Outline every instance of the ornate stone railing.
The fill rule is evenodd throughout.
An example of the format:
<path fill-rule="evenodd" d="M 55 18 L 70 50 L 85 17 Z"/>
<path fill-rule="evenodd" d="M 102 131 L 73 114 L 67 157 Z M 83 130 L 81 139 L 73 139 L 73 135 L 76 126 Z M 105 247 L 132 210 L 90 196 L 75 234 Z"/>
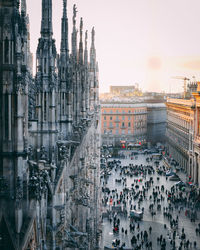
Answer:
<path fill-rule="evenodd" d="M 167 103 L 179 104 L 180 105 L 192 107 L 193 105 L 193 101 L 192 100 L 180 99 L 172 98 L 168 98 L 167 101 Z"/>

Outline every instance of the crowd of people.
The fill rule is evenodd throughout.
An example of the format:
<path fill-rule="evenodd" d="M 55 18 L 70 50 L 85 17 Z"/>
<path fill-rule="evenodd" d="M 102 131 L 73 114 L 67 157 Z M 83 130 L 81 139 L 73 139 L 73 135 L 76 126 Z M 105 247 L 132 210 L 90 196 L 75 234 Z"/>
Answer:
<path fill-rule="evenodd" d="M 165 250 L 170 249 L 174 250 L 191 249 L 200 249 L 200 236 L 198 241 L 188 237 L 184 227 L 180 228 L 179 223 L 180 216 L 186 216 L 191 222 L 195 222 L 197 218 L 198 202 L 199 193 L 188 186 L 184 191 L 178 186 L 173 186 L 168 190 L 160 181 L 160 176 L 165 174 L 167 170 L 162 164 L 162 161 L 153 162 L 151 156 L 146 157 L 146 162 L 149 164 L 134 164 L 133 156 L 130 154 L 126 156 L 129 158 L 131 163 L 125 165 L 121 164 L 123 160 L 110 160 L 107 164 L 107 173 L 110 173 L 109 175 L 104 173 L 101 177 L 102 187 L 102 203 L 106 211 L 107 218 L 112 226 L 113 230 L 113 234 L 116 238 L 111 245 L 117 249 L 135 249 L 133 250 L 146 249 L 148 250 L 157 249 Z M 149 229 L 141 228 L 141 222 L 138 217 L 130 217 L 130 212 L 131 210 L 139 211 L 151 217 L 153 222 L 158 212 L 163 218 L 163 228 L 165 233 L 157 235 L 156 239 L 151 237 L 152 231 L 157 231 L 149 221 Z M 115 180 L 115 185 L 112 189 L 107 187 L 111 173 L 118 176 Z M 200 235 L 200 223 L 196 227 L 194 223 L 194 234 L 198 236 Z M 126 228 L 119 222 L 126 217 Z M 125 235 L 124 242 L 120 241 L 118 235 Z M 130 245 L 127 241 L 126 237 L 128 234 L 131 235 Z M 156 244 L 156 248 L 152 247 Z M 146 205 L 148 201 L 149 206 Z"/>

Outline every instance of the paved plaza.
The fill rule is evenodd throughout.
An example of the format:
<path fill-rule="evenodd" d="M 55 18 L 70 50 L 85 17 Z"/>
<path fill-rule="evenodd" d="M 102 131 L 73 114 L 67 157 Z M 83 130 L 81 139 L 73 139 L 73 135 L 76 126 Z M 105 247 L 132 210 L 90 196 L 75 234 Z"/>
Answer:
<path fill-rule="evenodd" d="M 140 179 L 141 176 L 132 176 L 134 177 L 120 175 L 121 170 L 113 168 L 107 179 L 105 177 L 101 178 L 101 184 L 103 188 L 109 188 L 111 192 L 110 194 L 104 193 L 102 191 L 102 201 L 104 202 L 106 197 L 108 197 L 108 201 L 106 204 L 102 204 L 102 213 L 109 216 L 103 218 L 101 249 L 112 248 L 119 249 L 112 246 L 112 240 L 120 240 L 120 247 L 125 242 L 125 247 L 120 249 L 150 249 L 157 250 L 164 249 L 200 249 L 200 238 L 199 233 L 196 233 L 196 228 L 198 228 L 200 221 L 200 214 L 197 210 L 197 219 L 193 223 L 185 213 L 185 206 L 180 212 L 180 205 L 175 209 L 172 204 L 173 212 L 171 209 L 170 213 L 175 221 L 178 215 L 178 226 L 176 230 L 176 235 L 174 238 L 176 245 L 173 247 L 172 241 L 174 229 L 170 224 L 170 220 L 164 216 L 164 208 L 169 208 L 169 202 L 167 198 L 166 190 L 170 191 L 172 186 L 177 182 L 166 180 L 165 175 L 158 175 L 156 171 L 154 174 L 147 174 L 143 181 L 136 183 L 140 186 L 138 190 L 143 190 L 145 182 L 153 178 L 153 183 L 146 193 L 146 198 L 140 203 L 140 207 L 138 207 L 138 200 L 131 199 L 126 199 L 126 206 L 120 204 L 123 210 L 127 210 L 127 215 L 122 213 L 115 215 L 120 221 L 119 228 L 119 232 L 113 232 L 113 217 L 109 211 L 111 211 L 113 205 L 117 203 L 116 193 L 120 194 L 125 187 L 130 190 L 134 181 Z M 127 158 L 123 159 L 119 159 L 121 162 L 120 166 L 127 166 L 131 163 L 134 165 L 152 165 L 155 171 L 156 169 L 154 161 L 149 163 L 146 161 L 147 155 L 140 154 L 132 159 L 129 156 L 130 152 L 126 151 Z M 156 186 L 159 186 L 160 195 L 165 198 L 160 202 L 161 206 L 161 210 L 157 210 L 157 202 L 154 207 L 156 215 L 152 216 L 149 206 L 153 203 L 149 196 L 152 195 L 153 189 L 155 190 Z M 136 210 L 144 208 L 144 213 L 143 218 L 140 222 L 133 221 L 135 227 L 134 231 L 130 229 L 130 205 L 136 206 Z M 148 241 L 145 241 L 141 244 L 143 240 L 141 236 L 141 232 L 146 230 L 148 233 Z M 162 246 L 157 239 L 162 235 L 166 243 L 165 247 Z M 137 237 L 139 233 L 137 244 L 131 244 L 131 240 L 134 235 Z M 187 239 L 181 243 L 181 236 L 184 230 Z M 186 177 L 183 173 L 179 173 L 179 175 L 183 181 L 186 181 Z M 126 177 L 126 183 L 120 182 L 116 182 L 116 179 L 121 179 Z M 184 243 L 189 240 L 188 247 L 184 247 Z M 146 242 L 151 242 L 152 246 L 153 247 L 146 245 Z M 164 185 L 164 192 L 161 191 L 161 186 Z M 112 190 L 116 190 L 118 191 L 112 194 Z M 151 234 L 149 230 L 150 225 L 152 229 Z M 112 202 L 110 202 L 110 198 L 112 195 Z M 160 166 L 164 164 L 160 161 Z M 179 245 L 183 243 L 182 248 Z M 127 235 L 124 231 L 127 230 Z M 140 227 L 138 228 L 138 222 Z M 194 244 L 196 241 L 196 247 Z M 108 160 L 112 161 L 113 159 Z M 123 228 L 124 232 L 122 232 Z"/>

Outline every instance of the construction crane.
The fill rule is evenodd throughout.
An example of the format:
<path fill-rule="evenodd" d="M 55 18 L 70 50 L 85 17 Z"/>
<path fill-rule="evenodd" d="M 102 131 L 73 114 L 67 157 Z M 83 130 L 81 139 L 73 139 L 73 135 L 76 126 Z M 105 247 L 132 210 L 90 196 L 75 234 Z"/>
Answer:
<path fill-rule="evenodd" d="M 184 81 L 184 87 L 183 85 L 184 91 L 184 95 L 183 93 L 184 97 L 183 95 L 184 99 L 186 97 L 186 93 L 187 89 L 186 90 L 187 85 L 187 81 L 190 80 L 189 78 L 180 76 L 176 76 L 174 77 L 170 77 L 174 79 L 179 79 Z"/>

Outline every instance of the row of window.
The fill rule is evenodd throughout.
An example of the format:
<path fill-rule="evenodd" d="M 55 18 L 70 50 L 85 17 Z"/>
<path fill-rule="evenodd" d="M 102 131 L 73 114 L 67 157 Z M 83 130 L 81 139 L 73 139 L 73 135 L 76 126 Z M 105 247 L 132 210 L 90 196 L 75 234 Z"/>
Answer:
<path fill-rule="evenodd" d="M 135 122 L 134 125 L 136 128 L 139 127 L 141 127 L 145 125 L 145 122 L 143 121 L 138 121 L 140 122 Z M 114 129 L 114 125 L 113 122 L 109 122 L 109 127 L 113 127 Z M 126 123 L 124 122 L 122 122 L 121 125 L 122 129 L 124 127 L 126 127 Z M 131 122 L 128 122 L 127 125 L 130 129 L 131 126 Z M 118 123 L 116 123 L 116 128 L 119 128 L 120 126 L 120 124 Z M 104 122 L 104 127 L 107 127 L 107 122 Z"/>
<path fill-rule="evenodd" d="M 140 113 L 145 112 L 145 109 L 139 109 L 132 111 L 130 110 L 129 109 L 127 113 L 125 110 L 121 110 L 123 111 L 121 112 L 125 114 L 126 113 L 132 114 L 130 113 Z M 112 113 L 110 114 L 115 113 L 117 113 L 115 114 L 122 113 L 117 110 L 116 111 L 114 110 L 105 110 L 104 108 L 103 112 L 104 114 L 108 113 Z"/>
<path fill-rule="evenodd" d="M 181 116 L 173 114 L 168 114 L 168 121 L 170 121 L 180 125 L 181 126 L 187 128 L 185 129 L 189 129 L 190 127 L 190 125 L 189 121 L 184 120 Z"/>
<path fill-rule="evenodd" d="M 113 127 L 113 122 L 109 122 L 109 127 Z M 121 125 L 123 127 L 125 127 L 125 122 L 122 122 Z M 107 122 L 104 122 L 104 127 L 107 127 Z M 131 127 L 131 122 L 128 122 L 128 127 Z M 118 123 L 116 123 L 116 127 L 120 127 L 120 124 Z"/>
<path fill-rule="evenodd" d="M 117 117 L 116 115 L 116 121 L 120 120 L 119 119 L 118 115 Z M 125 120 L 125 116 L 122 116 L 122 120 Z M 113 118 L 114 117 L 110 116 L 110 120 L 113 120 Z M 132 117 L 128 116 L 128 120 L 131 120 L 131 118 Z M 104 120 L 106 120 L 106 116 L 104 116 Z"/>
<path fill-rule="evenodd" d="M 104 133 L 105 134 L 114 134 L 118 135 L 123 134 L 121 135 L 126 134 L 126 131 L 125 130 L 121 130 L 121 132 L 121 134 L 119 129 L 113 130 L 115 131 L 111 130 L 108 130 L 108 132 L 105 128 Z M 132 134 L 132 131 L 130 130 L 128 130 L 128 134 Z"/>
<path fill-rule="evenodd" d="M 120 121 L 119 116 L 113 116 L 115 117 L 110 116 L 111 117 L 104 116 L 104 120 L 107 120 L 107 118 L 111 120 L 113 120 L 115 118 L 115 121 Z M 140 115 L 133 118 L 136 120 L 143 119 L 145 119 L 145 116 L 144 115 Z M 125 116 L 122 116 L 122 120 L 125 120 Z M 128 120 L 131 120 L 131 116 L 128 116 Z"/>

